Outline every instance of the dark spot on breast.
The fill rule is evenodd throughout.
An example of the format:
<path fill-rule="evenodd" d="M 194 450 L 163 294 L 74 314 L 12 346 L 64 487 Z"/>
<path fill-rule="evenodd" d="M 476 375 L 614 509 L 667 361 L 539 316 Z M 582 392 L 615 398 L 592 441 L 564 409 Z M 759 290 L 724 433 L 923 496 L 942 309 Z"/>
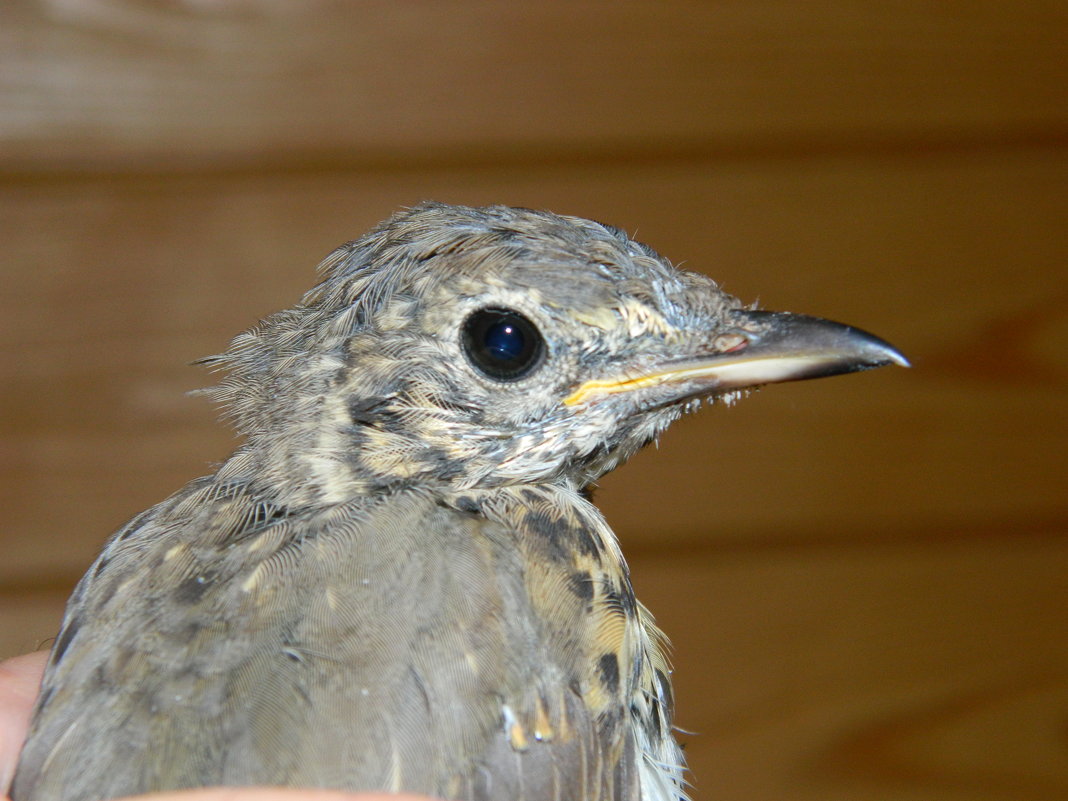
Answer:
<path fill-rule="evenodd" d="M 524 521 L 530 534 L 540 540 L 547 548 L 550 557 L 555 561 L 570 562 L 571 551 L 568 545 L 570 529 L 565 520 L 559 516 L 551 516 L 543 512 L 530 511 L 526 514 Z"/>
<path fill-rule="evenodd" d="M 602 655 L 599 661 L 598 666 L 602 682 L 607 690 L 614 695 L 618 693 L 620 676 L 618 659 L 615 653 L 607 653 Z"/>
<path fill-rule="evenodd" d="M 629 617 L 623 600 L 625 593 L 621 593 L 619 589 L 614 584 L 610 578 L 606 576 L 602 582 L 603 603 L 613 614 L 624 617 Z"/>
<path fill-rule="evenodd" d="M 568 574 L 569 584 L 569 588 L 582 600 L 588 603 L 592 600 L 594 593 L 594 580 L 588 571 L 575 571 Z"/>
<path fill-rule="evenodd" d="M 522 488 L 520 494 L 525 501 L 529 503 L 537 503 L 542 500 L 542 496 L 534 490 L 527 488 Z"/>
<path fill-rule="evenodd" d="M 454 500 L 454 506 L 457 510 L 474 515 L 482 515 L 482 510 L 480 505 L 475 499 L 468 496 L 460 496 Z"/>
<path fill-rule="evenodd" d="M 627 616 L 632 618 L 637 616 L 637 602 L 634 594 L 628 583 L 623 587 L 620 595 L 621 605 Z"/>
<path fill-rule="evenodd" d="M 79 616 L 73 616 L 67 620 L 59 634 L 54 645 L 50 659 L 50 664 L 54 665 L 59 663 L 74 637 L 80 628 L 81 622 Z"/>
<path fill-rule="evenodd" d="M 599 564 L 601 560 L 601 551 L 599 543 L 588 527 L 581 525 L 574 530 L 573 537 L 576 545 L 583 554 L 595 558 Z"/>
<path fill-rule="evenodd" d="M 197 603 L 200 600 L 211 585 L 214 577 L 203 574 L 198 574 L 183 581 L 177 586 L 173 592 L 173 597 L 176 602 L 181 604 L 190 605 Z"/>

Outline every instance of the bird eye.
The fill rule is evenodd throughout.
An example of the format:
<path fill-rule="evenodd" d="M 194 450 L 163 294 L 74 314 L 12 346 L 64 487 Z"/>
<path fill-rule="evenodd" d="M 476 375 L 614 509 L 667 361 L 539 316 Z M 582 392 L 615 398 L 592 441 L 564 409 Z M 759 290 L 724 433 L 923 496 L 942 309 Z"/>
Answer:
<path fill-rule="evenodd" d="M 471 363 L 488 377 L 503 381 L 517 380 L 529 374 L 541 363 L 544 353 L 544 340 L 535 325 L 527 318 L 515 311 L 501 308 L 484 308 L 472 313 L 463 324 L 462 339 L 464 349 Z"/>

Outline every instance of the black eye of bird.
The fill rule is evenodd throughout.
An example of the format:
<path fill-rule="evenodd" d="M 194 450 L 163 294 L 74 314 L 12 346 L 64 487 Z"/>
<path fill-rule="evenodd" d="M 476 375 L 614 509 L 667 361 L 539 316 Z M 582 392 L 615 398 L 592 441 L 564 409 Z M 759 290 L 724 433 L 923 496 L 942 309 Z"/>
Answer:
<path fill-rule="evenodd" d="M 515 311 L 502 308 L 485 308 L 473 312 L 462 325 L 462 340 L 464 349 L 471 363 L 488 377 L 503 381 L 517 380 L 529 374 L 540 365 L 545 351 L 544 340 L 536 327 L 529 319 Z"/>

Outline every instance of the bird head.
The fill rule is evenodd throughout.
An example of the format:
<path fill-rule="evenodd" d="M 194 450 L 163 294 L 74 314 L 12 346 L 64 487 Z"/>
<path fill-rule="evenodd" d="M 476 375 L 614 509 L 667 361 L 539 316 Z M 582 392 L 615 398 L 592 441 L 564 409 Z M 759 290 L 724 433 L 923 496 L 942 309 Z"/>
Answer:
<path fill-rule="evenodd" d="M 214 391 L 248 441 L 229 469 L 237 473 L 249 465 L 289 492 L 337 502 L 363 492 L 408 486 L 454 491 L 535 482 L 560 482 L 579 489 L 622 462 L 681 415 L 707 401 L 728 399 L 759 385 L 908 363 L 892 346 L 858 329 L 812 317 L 750 309 L 701 274 L 683 271 L 616 228 L 588 220 L 508 207 L 471 208 L 429 203 L 399 213 L 363 237 L 338 249 L 321 264 L 323 279 L 295 308 L 277 313 L 233 341 L 229 352 L 206 361 L 228 368 L 229 377 Z"/>

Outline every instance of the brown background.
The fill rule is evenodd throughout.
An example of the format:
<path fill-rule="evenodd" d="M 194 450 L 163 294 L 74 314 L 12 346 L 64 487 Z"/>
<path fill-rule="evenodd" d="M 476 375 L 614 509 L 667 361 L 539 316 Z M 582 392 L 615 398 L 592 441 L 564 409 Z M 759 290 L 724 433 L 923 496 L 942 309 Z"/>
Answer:
<path fill-rule="evenodd" d="M 674 640 L 680 713 L 700 799 L 1042 799 L 1068 797 L 1068 512 L 1064 484 L 1068 366 L 1068 13 L 1060 2 L 732 2 L 568 3 L 15 0 L 0 5 L 0 405 L 0 656 L 34 648 L 55 632 L 63 598 L 108 532 L 226 455 L 234 443 L 206 401 L 182 394 L 211 380 L 187 362 L 223 348 L 231 335 L 300 296 L 321 256 L 401 206 L 424 199 L 543 207 L 613 222 L 749 300 L 847 320 L 884 334 L 914 359 L 915 368 L 771 388 L 737 406 L 691 417 L 603 484 L 599 499 L 624 543 L 639 592 Z"/>

